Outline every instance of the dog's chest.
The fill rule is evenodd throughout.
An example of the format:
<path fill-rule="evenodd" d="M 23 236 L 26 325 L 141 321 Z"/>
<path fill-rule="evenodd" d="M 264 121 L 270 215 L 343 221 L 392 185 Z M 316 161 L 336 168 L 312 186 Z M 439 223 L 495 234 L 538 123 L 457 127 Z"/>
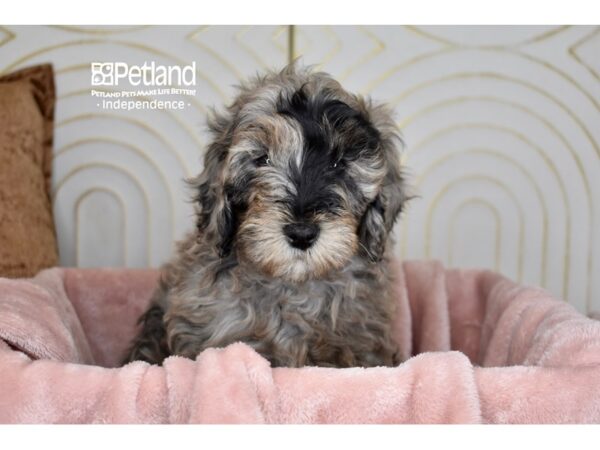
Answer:
<path fill-rule="evenodd" d="M 318 365 L 350 366 L 386 364 L 393 352 L 389 351 L 389 326 L 392 314 L 388 307 L 387 278 L 380 273 L 367 273 L 356 270 L 332 280 L 318 280 L 301 284 L 286 284 L 277 280 L 258 279 L 241 272 L 234 272 L 222 278 L 208 289 L 195 292 L 191 289 L 180 294 L 174 292 L 167 325 L 173 353 L 193 356 L 208 347 L 224 347 L 239 340 L 253 347 L 275 365 L 287 366 Z M 180 299 L 194 295 L 195 302 L 175 303 Z"/>
<path fill-rule="evenodd" d="M 383 295 L 383 286 L 372 279 L 349 277 L 338 280 L 310 282 L 302 285 L 286 285 L 278 283 L 254 284 L 242 285 L 230 306 L 236 310 L 225 313 L 217 327 L 229 325 L 224 323 L 227 318 L 238 317 L 237 325 L 244 328 L 235 333 L 244 341 L 255 347 L 260 352 L 269 356 L 272 362 L 284 365 L 295 365 L 295 361 L 305 361 L 315 357 L 310 355 L 314 348 L 335 352 L 334 347 L 348 347 L 368 324 L 382 323 L 386 321 L 385 314 L 374 300 L 375 295 Z"/>

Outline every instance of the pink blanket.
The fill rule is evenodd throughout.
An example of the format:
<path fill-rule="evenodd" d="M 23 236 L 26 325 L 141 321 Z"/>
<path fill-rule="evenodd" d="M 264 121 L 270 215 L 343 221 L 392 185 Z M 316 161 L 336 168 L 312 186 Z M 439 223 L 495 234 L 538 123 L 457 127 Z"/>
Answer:
<path fill-rule="evenodd" d="M 156 281 L 157 271 L 50 269 L 29 280 L 0 280 L 0 422 L 51 423 L 462 423 L 513 423 L 600 422 L 600 323 L 580 315 L 572 307 L 537 288 L 520 286 L 492 272 L 446 270 L 437 262 L 408 262 L 396 266 L 399 311 L 394 334 L 407 361 L 395 368 L 345 369 L 312 368 L 292 369 L 271 369 L 267 361 L 242 343 L 203 352 L 194 361 L 178 357 L 167 358 L 162 368 L 137 361 L 122 368 L 114 368 L 135 331 L 135 319 L 143 311 Z"/>

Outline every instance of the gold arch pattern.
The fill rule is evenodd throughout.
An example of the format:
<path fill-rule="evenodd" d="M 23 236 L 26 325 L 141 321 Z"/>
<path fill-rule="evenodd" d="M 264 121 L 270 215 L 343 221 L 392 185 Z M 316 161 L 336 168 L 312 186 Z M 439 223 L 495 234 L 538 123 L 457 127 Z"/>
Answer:
<path fill-rule="evenodd" d="M 94 137 L 75 141 L 56 150 L 55 154 L 55 158 L 57 158 L 76 149 L 80 146 L 93 143 L 100 143 L 104 142 L 124 147 L 135 154 L 146 162 L 155 169 L 161 178 L 162 184 L 171 200 L 168 205 L 169 211 L 169 220 L 172 231 L 174 232 L 174 202 L 176 201 L 172 186 L 169 182 L 166 175 L 162 169 L 150 159 L 142 149 L 130 143 L 123 142 L 116 139 L 105 137 Z M 143 184 L 139 183 L 140 186 L 143 190 Z M 148 198 L 147 192 L 145 197 Z"/>
<path fill-rule="evenodd" d="M 318 62 L 324 71 L 334 66 L 340 68 L 332 73 L 342 82 L 358 86 L 362 94 L 377 93 L 382 100 L 392 99 L 402 110 L 413 99 L 422 99 L 429 88 L 446 88 L 444 98 L 419 103 L 421 110 L 409 109 L 400 122 L 408 130 L 427 125 L 419 136 L 420 142 L 408 141 L 404 161 L 419 156 L 427 171 L 450 156 L 428 151 L 433 141 L 448 142 L 453 130 L 474 129 L 479 133 L 501 133 L 523 145 L 522 149 L 540 161 L 539 167 L 518 167 L 520 162 L 495 145 L 487 146 L 491 157 L 507 158 L 520 171 L 530 172 L 529 181 L 536 182 L 543 173 L 545 182 L 556 183 L 558 199 L 566 212 L 563 291 L 555 294 L 564 295 L 570 279 L 569 270 L 586 272 L 586 308 L 600 310 L 600 303 L 592 303 L 600 294 L 600 283 L 592 283 L 594 271 L 600 270 L 599 236 L 593 231 L 599 227 L 600 133 L 594 124 L 600 117 L 600 97 L 590 84 L 600 82 L 600 74 L 583 50 L 600 35 L 600 27 L 561 26 L 499 39 L 500 45 L 482 45 L 462 38 L 454 39 L 451 32 L 437 33 L 434 28 L 404 27 L 382 33 L 370 26 L 346 27 L 342 33 L 338 27 L 306 28 L 302 26 L 277 26 L 260 35 L 260 40 L 247 38 L 256 31 L 249 27 L 231 27 L 217 34 L 229 33 L 226 53 L 206 26 L 181 27 L 181 48 L 165 47 L 147 27 L 11 27 L 0 27 L 0 70 L 5 72 L 44 58 L 63 59 L 56 71 L 60 95 L 57 122 L 57 161 L 73 141 L 99 137 L 95 133 L 77 132 L 77 140 L 71 135 L 75 127 L 92 128 L 97 120 L 123 121 L 128 126 L 124 130 L 133 134 L 138 130 L 151 142 L 164 147 L 175 160 L 166 168 L 154 161 L 153 169 L 164 172 L 157 178 L 170 189 L 173 184 L 169 170 L 181 165 L 186 175 L 190 175 L 189 159 L 204 143 L 206 134 L 199 130 L 209 107 L 202 98 L 192 101 L 191 117 L 165 111 L 156 116 L 156 122 L 134 115 L 77 109 L 76 104 L 90 94 L 81 82 L 68 87 L 63 80 L 81 80 L 89 76 L 88 65 L 64 57 L 67 53 L 77 55 L 103 44 L 115 45 L 123 51 L 136 51 L 178 63 L 198 59 L 197 54 L 212 61 L 209 66 L 199 66 L 199 76 L 212 96 L 220 102 L 227 102 L 231 90 L 223 80 L 237 80 L 264 68 L 277 66 L 302 54 L 306 63 Z M 449 126 L 432 126 L 434 112 L 457 106 L 462 102 L 479 102 L 488 109 L 511 108 L 522 117 L 531 118 L 543 141 L 507 120 L 497 123 L 457 117 Z M 470 53 L 499 58 L 507 57 L 507 65 L 495 71 L 473 59 L 473 68 L 440 76 L 434 69 L 445 58 L 466 58 Z M 462 91 L 464 85 L 453 83 L 477 79 L 516 86 L 525 97 L 503 98 L 494 92 L 478 96 Z M 451 221 L 456 221 L 462 208 L 475 203 L 490 211 L 497 224 L 496 266 L 503 256 L 499 252 L 500 238 L 504 239 L 503 211 L 495 211 L 483 195 L 465 199 L 452 213 Z M 578 240 L 576 261 L 569 259 L 575 233 L 572 217 L 585 217 L 588 232 L 583 239 L 591 248 L 583 254 Z M 556 86 L 563 86 L 573 95 L 567 98 L 559 91 L 524 75 L 525 71 L 516 68 L 529 68 L 537 76 L 548 75 Z M 350 44 L 346 40 L 352 33 L 352 39 L 361 39 L 361 49 L 341 64 L 339 58 Z M 424 44 L 406 55 L 397 49 L 397 37 Z M 446 197 L 439 191 L 435 199 L 424 199 L 430 215 Z M 454 147 L 454 152 L 476 153 L 467 140 Z M 409 70 L 423 76 L 407 85 L 402 75 Z M 125 151 L 143 153 L 152 161 L 150 150 L 138 145 L 136 150 L 123 147 Z M 453 182 L 465 184 L 481 174 L 474 173 Z M 557 50 L 550 56 L 536 49 L 549 45 Z M 581 205 L 572 204 L 573 192 L 582 192 Z M 544 185 L 533 189 L 542 206 Z M 114 167 L 130 176 L 137 176 L 134 168 Z M 72 159 L 77 166 L 87 166 L 82 154 Z M 559 161 L 568 161 L 569 173 L 578 174 L 571 180 Z M 60 195 L 63 180 L 55 180 L 55 195 Z M 175 134 L 165 131 L 161 117 L 169 118 L 168 130 L 176 130 Z M 136 145 L 136 140 L 118 136 L 122 143 Z M 447 91 L 458 85 L 463 95 Z M 244 65 L 238 64 L 237 53 L 244 55 Z M 319 54 L 320 61 L 310 61 L 311 54 Z M 554 153 L 549 155 L 547 145 L 556 145 Z M 19 40 L 30 41 L 27 45 L 12 45 Z M 53 39 L 39 39 L 46 31 Z M 80 145 L 66 151 L 79 153 Z M 551 105 L 552 112 L 543 109 L 544 104 Z M 168 195 L 173 208 L 173 191 Z M 544 276 L 555 275 L 543 269 Z M 556 256 L 547 254 L 543 261 Z M 551 225 L 547 216 L 545 228 Z M 149 242 L 148 249 L 157 243 Z"/>
<path fill-rule="evenodd" d="M 432 200 L 429 208 L 427 209 L 425 227 L 427 239 L 425 241 L 425 246 L 424 253 L 428 259 L 432 256 L 430 244 L 432 232 L 434 211 L 438 209 L 438 205 L 449 192 L 457 186 L 468 181 L 479 181 L 492 184 L 501 189 L 512 201 L 518 211 L 519 229 L 518 242 L 519 252 L 517 256 L 517 266 L 518 280 L 521 281 L 523 274 L 523 260 L 524 256 L 522 251 L 524 240 L 525 216 L 524 211 L 516 196 L 504 182 L 495 178 L 487 177 L 476 174 L 459 177 L 451 181 L 444 186 L 436 193 Z"/>
<path fill-rule="evenodd" d="M 578 49 L 582 46 L 591 41 L 591 40 L 600 36 L 600 26 L 597 26 L 590 34 L 586 35 L 579 40 L 568 49 L 569 55 L 585 68 L 596 80 L 600 81 L 600 74 L 588 63 L 578 54 Z"/>
<path fill-rule="evenodd" d="M 494 204 L 484 199 L 477 197 L 471 197 L 462 201 L 453 211 L 448 221 L 449 224 L 447 242 L 452 242 L 452 238 L 455 234 L 454 231 L 456 227 L 456 220 L 464 208 L 471 205 L 478 204 L 491 211 L 495 222 L 495 237 L 494 241 L 495 247 L 495 264 L 494 268 L 497 272 L 500 270 L 502 234 L 501 217 L 499 210 Z M 453 250 L 453 245 L 448 245 L 448 261 L 450 266 L 454 266 Z"/>
<path fill-rule="evenodd" d="M 568 25 L 562 26 L 557 26 L 550 30 L 537 34 L 530 38 L 518 41 L 512 44 L 488 45 L 480 45 L 476 44 L 470 45 L 465 45 L 437 35 L 431 32 L 423 30 L 421 27 L 409 25 L 405 27 L 412 32 L 420 36 L 440 43 L 449 47 L 475 48 L 478 49 L 506 49 L 522 47 L 534 43 L 538 43 L 550 38 L 570 28 Z"/>
<path fill-rule="evenodd" d="M 541 206 L 543 211 L 542 224 L 542 254 L 541 283 L 545 285 L 546 279 L 546 266 L 548 251 L 548 206 L 546 200 L 542 194 L 542 190 L 528 170 L 501 152 L 493 149 L 483 148 L 468 148 L 456 153 L 447 154 L 442 157 L 438 158 L 423 171 L 416 180 L 417 187 L 422 185 L 425 179 L 429 177 L 431 173 L 450 160 L 465 157 L 471 154 L 478 155 L 485 155 L 493 157 L 503 161 L 515 168 L 519 172 L 530 182 Z M 566 288 L 568 280 L 568 270 L 565 269 L 563 294 L 566 295 Z M 565 241 L 568 243 L 569 235 L 565 235 Z M 431 241 L 428 237 L 426 242 Z M 565 268 L 567 263 L 565 260 Z M 429 249 L 426 253 L 429 254 Z"/>
<path fill-rule="evenodd" d="M 592 246 L 595 239 L 593 231 L 595 227 L 593 216 L 593 210 L 591 181 L 588 177 L 580 157 L 563 134 L 540 115 L 519 104 L 490 96 L 463 96 L 456 98 L 451 98 L 434 103 L 421 110 L 415 112 L 401 122 L 401 127 L 406 127 L 419 118 L 428 114 L 438 109 L 472 100 L 483 100 L 490 101 L 511 106 L 521 110 L 540 120 L 561 142 L 567 148 L 575 163 L 584 185 L 586 196 L 585 200 L 590 212 L 588 232 L 588 240 Z M 491 124 L 462 123 L 464 124 L 451 128 L 486 127 L 492 129 L 502 130 L 513 135 L 536 151 L 550 167 L 551 171 L 561 185 L 561 190 L 566 198 L 566 189 L 557 169 L 542 149 L 523 134 L 515 130 Z M 591 255 L 589 251 L 586 257 L 587 284 L 586 289 L 586 305 L 590 305 L 592 300 L 591 282 L 593 275 Z M 422 148 L 427 140 L 439 137 L 441 132 L 432 133 L 426 140 L 415 144 L 413 153 Z M 569 276 L 568 271 L 562 274 L 564 288 L 560 295 L 566 298 Z M 570 271 L 570 252 L 566 252 L 565 257 L 567 270 Z"/>
<path fill-rule="evenodd" d="M 80 231 L 81 227 L 79 223 L 79 212 L 81 204 L 93 193 L 100 192 L 106 193 L 116 201 L 122 213 L 123 221 L 123 225 L 122 229 L 126 231 L 128 229 L 127 222 L 127 209 L 121 196 L 115 190 L 104 187 L 95 187 L 83 191 L 76 199 L 74 208 L 75 222 L 75 240 L 76 244 L 75 249 L 75 265 L 80 267 L 80 260 L 79 243 L 81 242 L 80 235 Z M 127 245 L 122 245 L 122 253 L 123 261 L 127 263 L 128 257 L 127 250 Z M 125 241 L 127 236 L 122 236 Z"/>
<path fill-rule="evenodd" d="M 520 133 L 512 129 L 505 127 L 487 123 L 465 123 L 455 126 L 447 127 L 429 135 L 427 139 L 415 145 L 413 154 L 417 152 L 425 146 L 427 142 L 438 138 L 446 134 L 459 129 L 486 129 L 499 131 L 515 137 L 517 139 L 525 144 L 528 148 L 532 148 L 544 161 L 546 165 L 553 174 L 558 184 L 562 202 L 567 213 L 565 219 L 566 223 L 565 234 L 566 251 L 563 257 L 565 269 L 562 276 L 563 282 L 563 289 L 562 293 L 566 298 L 566 290 L 568 286 L 570 267 L 570 251 L 568 251 L 572 244 L 571 221 L 572 211 L 571 204 L 568 199 L 566 186 L 555 164 L 545 154 L 539 146 Z M 548 226 L 548 217 L 544 221 L 544 229 L 547 230 Z M 504 158 L 509 159 L 504 153 L 496 152 Z M 543 265 L 543 273 L 545 273 L 545 258 L 542 263 Z M 588 196 L 588 204 L 591 208 L 591 200 Z M 433 161 L 434 166 L 438 163 L 439 159 Z M 528 174 L 528 178 L 534 180 L 532 176 Z M 426 171 L 427 173 L 432 166 L 430 165 Z M 590 226 L 590 234 L 592 233 L 591 224 Z M 545 256 L 547 256 L 547 250 L 545 250 Z M 537 191 L 542 191 L 539 187 Z M 516 165 L 517 163 L 511 160 Z"/>
<path fill-rule="evenodd" d="M 109 113 L 88 113 L 71 116 L 67 119 L 56 123 L 55 127 L 58 128 L 86 120 L 101 119 L 111 119 L 129 123 L 143 130 L 154 137 L 157 140 L 174 155 L 180 165 L 181 169 L 187 176 L 191 176 L 192 172 L 185 162 L 181 155 L 170 141 L 157 130 L 151 127 L 144 122 L 135 118 Z"/>
<path fill-rule="evenodd" d="M 53 197 L 55 198 L 59 195 L 61 190 L 69 181 L 74 176 L 85 171 L 96 167 L 108 169 L 115 172 L 120 173 L 133 182 L 141 196 L 143 200 L 145 210 L 149 218 L 151 213 L 150 202 L 147 192 L 143 188 L 143 184 L 134 174 L 120 166 L 106 162 L 93 162 L 77 166 L 72 169 L 64 176 L 56 182 L 53 191 Z M 151 265 L 151 258 L 150 256 L 152 248 L 152 221 L 148 220 L 148 225 L 146 252 L 147 265 Z M 101 189 L 105 186 L 98 186 L 91 189 Z M 75 229 L 80 225 L 76 222 Z M 75 253 L 77 256 L 77 248 Z"/>

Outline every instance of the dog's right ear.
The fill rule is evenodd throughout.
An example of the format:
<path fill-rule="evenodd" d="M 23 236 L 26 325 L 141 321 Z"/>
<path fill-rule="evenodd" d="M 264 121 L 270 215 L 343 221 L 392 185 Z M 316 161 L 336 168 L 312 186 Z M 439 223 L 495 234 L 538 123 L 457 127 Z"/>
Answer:
<path fill-rule="evenodd" d="M 362 218 L 359 228 L 359 238 L 361 243 L 361 247 L 370 261 L 375 262 L 380 261 L 384 253 L 389 234 L 408 197 L 402 175 L 398 164 L 394 157 L 388 164 L 395 164 L 389 167 L 382 186 L 377 196 L 367 207 L 367 209 Z"/>
<path fill-rule="evenodd" d="M 359 225 L 359 240 L 366 257 L 373 262 L 379 261 L 383 256 L 388 239 L 395 222 L 407 201 L 411 198 L 405 183 L 400 161 L 400 153 L 402 146 L 402 141 L 392 117 L 391 111 L 384 105 L 374 106 L 368 104 L 370 118 L 379 133 L 379 147 L 384 160 L 385 173 L 383 182 L 374 200 L 368 205 Z"/>
<path fill-rule="evenodd" d="M 209 128 L 213 136 L 213 140 L 208 146 L 204 159 L 204 168 L 198 177 L 189 180 L 189 184 L 195 191 L 194 199 L 196 203 L 197 213 L 197 228 L 202 233 L 205 240 L 212 243 L 220 256 L 223 257 L 230 253 L 237 225 L 237 219 L 232 200 L 232 195 L 227 186 L 227 176 L 226 169 L 229 150 L 233 139 L 233 132 L 235 127 L 234 120 L 228 115 L 214 112 L 208 121 Z"/>

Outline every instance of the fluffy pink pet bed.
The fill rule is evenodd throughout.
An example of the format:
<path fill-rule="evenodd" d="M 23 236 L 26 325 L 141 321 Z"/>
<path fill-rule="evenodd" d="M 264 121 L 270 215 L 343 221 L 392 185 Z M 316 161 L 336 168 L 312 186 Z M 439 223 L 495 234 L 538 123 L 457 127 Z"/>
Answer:
<path fill-rule="evenodd" d="M 210 349 L 200 354 L 195 361 L 177 357 L 167 359 L 162 368 L 137 361 L 122 368 L 114 368 L 135 330 L 135 322 L 150 297 L 157 275 L 157 271 L 50 269 L 29 280 L 0 280 L 0 422 L 53 423 L 233 423 L 499 423 L 600 422 L 600 323 L 585 317 L 540 289 L 519 286 L 492 272 L 446 270 L 437 262 L 409 262 L 396 266 L 398 311 L 395 335 L 407 361 L 395 368 L 345 369 L 307 368 L 298 369 L 270 368 L 268 361 L 240 342 L 223 349 Z"/>

